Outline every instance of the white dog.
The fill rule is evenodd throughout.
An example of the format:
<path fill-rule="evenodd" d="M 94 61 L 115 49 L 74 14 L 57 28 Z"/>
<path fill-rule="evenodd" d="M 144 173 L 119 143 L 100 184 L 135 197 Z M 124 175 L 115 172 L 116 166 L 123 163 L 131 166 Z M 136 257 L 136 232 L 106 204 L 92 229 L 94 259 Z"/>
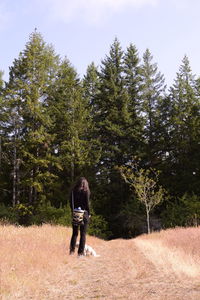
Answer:
<path fill-rule="evenodd" d="M 84 256 L 91 256 L 98 257 L 101 255 L 98 255 L 94 249 L 90 246 L 86 244 L 85 245 L 84 252 Z M 79 246 L 79 242 L 77 242 L 76 245 L 77 249 Z"/>

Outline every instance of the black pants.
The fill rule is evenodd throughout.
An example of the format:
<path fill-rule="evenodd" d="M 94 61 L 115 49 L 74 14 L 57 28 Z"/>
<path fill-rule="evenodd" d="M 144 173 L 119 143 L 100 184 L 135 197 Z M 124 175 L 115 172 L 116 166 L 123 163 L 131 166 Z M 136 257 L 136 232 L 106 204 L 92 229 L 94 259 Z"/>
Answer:
<path fill-rule="evenodd" d="M 84 250 L 86 241 L 86 234 L 87 230 L 88 222 L 84 222 L 84 224 L 78 226 L 72 225 L 73 231 L 70 244 L 70 253 L 73 253 L 75 250 L 76 243 L 78 235 L 79 228 L 80 226 L 80 239 L 78 251 L 78 255 L 82 255 L 84 254 Z"/>

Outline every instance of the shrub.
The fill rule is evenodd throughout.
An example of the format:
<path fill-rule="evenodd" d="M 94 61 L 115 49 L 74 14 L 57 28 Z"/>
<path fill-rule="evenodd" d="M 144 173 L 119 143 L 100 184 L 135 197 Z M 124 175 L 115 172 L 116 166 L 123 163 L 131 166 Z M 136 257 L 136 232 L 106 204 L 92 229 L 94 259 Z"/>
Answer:
<path fill-rule="evenodd" d="M 194 195 L 190 195 L 186 193 L 181 197 L 179 198 L 172 202 L 172 201 L 167 203 L 166 210 L 162 213 L 162 217 L 163 221 L 165 227 L 186 226 L 198 226 L 200 223 L 200 200 L 199 196 L 192 194 Z"/>
<path fill-rule="evenodd" d="M 11 207 L 7 207 L 3 204 L 1 204 L 0 207 L 0 222 L 4 224 L 10 223 L 8 224 L 14 224 L 18 222 L 16 214 L 13 208 Z"/>
<path fill-rule="evenodd" d="M 107 239 L 110 235 L 111 233 L 108 228 L 108 224 L 105 219 L 100 215 L 96 215 L 93 210 L 92 213 L 92 215 L 90 221 L 88 231 L 89 234 L 100 238 Z"/>
<path fill-rule="evenodd" d="M 56 208 L 54 207 L 49 204 L 45 205 L 40 205 L 35 212 L 35 213 L 32 219 L 32 223 L 38 225 L 45 223 L 59 224 L 62 225 L 69 225 L 69 210 L 67 207 L 61 208 Z"/>
<path fill-rule="evenodd" d="M 25 226 L 33 225 L 33 224 L 37 225 L 41 225 L 45 223 L 49 223 L 59 225 L 67 226 L 71 226 L 71 210 L 68 204 L 64 207 L 56 208 L 50 204 L 43 204 L 34 209 L 34 207 L 28 204 L 21 203 L 17 205 L 13 208 L 7 207 L 3 205 L 0 206 L 0 221 L 4 223 L 13 223 Z M 108 229 L 108 224 L 105 219 L 100 215 L 96 215 L 92 210 L 92 217 L 89 225 L 88 232 L 91 235 L 101 238 L 106 239 L 109 237 L 110 233 Z"/>
<path fill-rule="evenodd" d="M 22 225 L 27 226 L 32 224 L 33 208 L 34 207 L 28 204 L 20 203 L 21 204 L 17 204 L 14 208 L 14 213 L 17 219 L 17 223 L 18 221 L 19 225 Z"/>

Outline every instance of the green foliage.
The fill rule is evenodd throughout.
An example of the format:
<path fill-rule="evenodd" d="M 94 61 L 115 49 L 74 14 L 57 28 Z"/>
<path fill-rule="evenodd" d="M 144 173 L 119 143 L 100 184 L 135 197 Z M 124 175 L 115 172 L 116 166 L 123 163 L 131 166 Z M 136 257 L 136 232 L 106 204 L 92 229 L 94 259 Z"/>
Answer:
<path fill-rule="evenodd" d="M 129 125 L 126 131 L 128 139 L 126 144 L 128 145 L 129 156 L 138 154 L 141 150 L 143 143 L 143 119 L 141 115 L 141 87 L 142 81 L 140 61 L 137 48 L 131 43 L 124 54 L 124 62 L 123 66 L 124 78 L 123 83 L 126 90 L 126 95 L 128 99 L 126 104 L 128 109 L 129 115 Z"/>
<path fill-rule="evenodd" d="M 123 238 L 131 238 L 146 232 L 146 223 L 145 212 L 144 208 L 141 204 L 137 199 L 136 197 L 131 197 L 124 205 L 119 213 L 116 217 L 114 221 L 115 227 L 115 232 L 118 232 L 118 235 L 122 235 Z"/>
<path fill-rule="evenodd" d="M 37 211 L 36 211 L 32 221 L 33 223 L 39 225 L 45 223 L 57 224 L 67 226 L 71 225 L 71 212 L 68 206 L 57 208 L 54 207 L 49 204 L 45 205 L 42 205 L 37 208 Z"/>
<path fill-rule="evenodd" d="M 14 214 L 15 214 L 17 218 L 17 223 L 18 221 L 19 225 L 23 225 L 26 226 L 31 225 L 32 222 L 33 210 L 34 209 L 33 206 L 25 204 L 19 203 L 21 204 L 17 204 L 14 208 Z"/>
<path fill-rule="evenodd" d="M 60 168 L 58 172 L 61 182 L 65 177 L 69 186 L 74 181 L 77 176 L 80 176 L 81 172 L 86 169 L 96 162 L 98 156 L 95 151 L 96 140 L 92 136 L 91 132 L 93 127 L 88 99 L 87 97 L 83 97 L 84 90 L 82 87 L 81 83 L 75 70 L 71 65 L 68 60 L 65 59 L 58 68 L 57 80 L 52 87 L 51 96 L 48 101 L 49 107 L 49 112 L 54 123 L 51 129 L 51 133 L 55 136 L 51 147 L 54 149 L 56 158 Z"/>
<path fill-rule="evenodd" d="M 194 194 L 190 195 L 187 193 L 181 197 L 172 202 L 173 201 L 168 201 L 167 204 L 166 209 L 162 212 L 163 223 L 165 227 L 186 226 L 199 226 L 200 222 L 200 197 Z"/>
<path fill-rule="evenodd" d="M 106 56 L 102 63 L 103 65 L 99 74 L 100 80 L 100 90 L 97 101 L 98 112 L 97 125 L 99 135 L 102 148 L 102 154 L 100 160 L 101 163 L 99 168 L 107 168 L 107 170 L 112 169 L 114 165 L 127 159 L 127 151 L 129 151 L 128 143 L 129 146 L 129 130 L 132 124 L 131 118 L 131 114 L 129 110 L 130 106 L 128 102 L 129 98 L 124 84 L 123 75 L 123 60 L 122 62 L 123 52 L 119 42 L 116 38 L 114 42 L 111 46 L 109 56 Z"/>
<path fill-rule="evenodd" d="M 34 225 L 33 224 L 37 225 L 41 225 L 45 223 L 47 224 L 51 224 L 67 226 L 71 226 L 71 210 L 68 205 L 64 207 L 56 208 L 50 205 L 51 204 L 38 206 L 35 212 L 33 206 L 25 204 L 17 204 L 14 209 L 12 208 L 8 208 L 4 205 L 0 205 L 0 223 L 3 224 L 9 224 L 7 223 L 26 226 Z M 101 215 L 96 215 L 92 210 L 92 216 L 90 221 L 88 230 L 88 234 L 104 239 L 108 239 L 111 234 L 108 224 L 105 220 Z"/>
<path fill-rule="evenodd" d="M 2 89 L 4 84 L 3 77 L 3 73 L 4 75 L 3 71 L 0 70 L 0 92 Z"/>
<path fill-rule="evenodd" d="M 200 145 L 200 133 L 199 129 L 200 123 L 200 101 L 198 89 L 198 82 L 196 81 L 191 69 L 187 55 L 183 59 L 183 60 L 176 78 L 173 85 L 170 90 L 170 113 L 169 118 L 170 126 L 168 146 L 169 151 L 168 152 L 167 164 L 166 168 L 168 172 L 167 176 L 172 180 L 169 183 L 170 193 L 172 193 L 179 197 L 185 193 L 192 193 L 199 194 L 200 190 L 199 184 L 197 183 L 200 177 L 199 171 L 200 151 L 199 153 Z"/>
<path fill-rule="evenodd" d="M 90 220 L 88 231 L 89 234 L 103 239 L 108 239 L 111 234 L 110 230 L 109 232 L 109 228 L 108 224 L 104 218 L 100 215 L 96 215 L 93 210 L 92 215 L 92 216 Z"/>
<path fill-rule="evenodd" d="M 17 223 L 17 218 L 15 213 L 13 209 L 13 208 L 5 206 L 4 204 L 0 204 L 0 223 L 2 224 L 6 224 L 8 223 L 13 224 Z"/>
<path fill-rule="evenodd" d="M 50 147 L 52 136 L 48 132 L 52 124 L 47 112 L 46 101 L 48 88 L 51 84 L 56 72 L 56 65 L 58 62 L 58 58 L 55 54 L 53 49 L 45 43 L 41 35 L 35 31 L 30 36 L 29 42 L 26 45 L 25 49 L 14 62 L 10 70 L 10 74 L 9 81 L 5 89 L 5 97 L 4 102 L 6 114 L 6 119 L 3 124 L 4 128 L 5 144 L 7 152 L 9 156 L 9 161 L 8 165 L 12 165 L 12 173 L 11 171 L 13 189 L 12 190 L 12 205 L 14 206 L 20 201 L 19 196 L 23 193 L 22 200 L 27 201 L 36 207 L 44 193 L 46 182 L 55 176 L 48 171 L 52 161 L 52 157 Z"/>
<path fill-rule="evenodd" d="M 143 144 L 144 154 L 150 167 L 154 167 L 159 160 L 160 152 L 160 144 L 162 141 L 162 137 L 159 133 L 161 130 L 160 125 L 160 121 L 161 113 L 160 108 L 165 98 L 165 92 L 166 86 L 164 77 L 158 70 L 157 64 L 152 62 L 153 60 L 153 56 L 148 48 L 143 55 L 143 63 L 141 67 L 141 73 L 140 96 L 141 101 L 140 104 L 140 114 L 143 120 L 143 138 L 144 136 Z"/>

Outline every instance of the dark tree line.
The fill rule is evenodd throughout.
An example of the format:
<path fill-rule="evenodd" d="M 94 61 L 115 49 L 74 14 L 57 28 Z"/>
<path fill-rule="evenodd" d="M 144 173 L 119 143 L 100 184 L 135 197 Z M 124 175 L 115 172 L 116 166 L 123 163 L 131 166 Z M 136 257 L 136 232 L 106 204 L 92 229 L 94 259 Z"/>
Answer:
<path fill-rule="evenodd" d="M 59 209 L 67 206 L 68 194 L 72 184 L 77 177 L 86 176 L 90 182 L 92 194 L 91 200 L 96 227 L 106 231 L 108 237 L 130 237 L 146 230 L 145 225 L 144 209 L 121 177 L 117 167 L 124 166 L 139 159 L 141 167 L 145 169 L 154 168 L 160 172 L 160 183 L 168 193 L 162 204 L 154 210 L 152 228 L 176 226 L 198 225 L 200 220 L 200 78 L 196 79 L 190 67 L 188 56 L 184 57 L 172 86 L 167 90 L 164 77 L 160 72 L 148 48 L 140 59 L 136 46 L 131 44 L 124 51 L 116 38 L 98 68 L 92 62 L 88 67 L 85 76 L 81 79 L 67 58 L 62 59 L 55 52 L 53 48 L 45 43 L 40 33 L 33 32 L 23 50 L 10 68 L 8 83 L 3 81 L 3 73 L 0 74 L 0 197 L 1 209 L 0 218 L 4 217 L 6 208 L 12 208 L 9 214 L 17 211 L 19 216 L 35 215 L 44 208 L 49 207 Z"/>

